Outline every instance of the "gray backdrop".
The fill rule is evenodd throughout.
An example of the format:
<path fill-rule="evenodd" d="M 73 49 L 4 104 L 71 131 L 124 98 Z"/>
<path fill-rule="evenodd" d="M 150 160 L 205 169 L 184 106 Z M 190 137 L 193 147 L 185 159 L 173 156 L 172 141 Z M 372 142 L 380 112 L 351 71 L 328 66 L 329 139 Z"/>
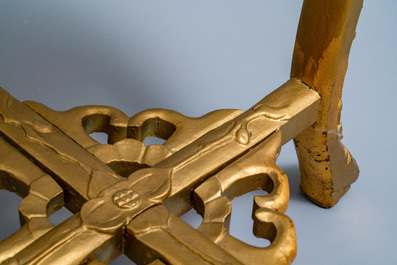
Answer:
<path fill-rule="evenodd" d="M 130 116 L 139 111 L 155 107 L 174 109 L 188 116 L 199 116 L 215 109 L 226 108 L 247 109 L 288 79 L 295 35 L 302 1 L 220 1 L 8 1 L 2 0 L 0 4 L 0 85 L 18 99 L 39 101 L 57 110 L 64 110 L 78 105 L 99 104 L 117 107 Z M 344 87 L 342 120 L 344 127 L 344 142 L 360 165 L 361 173 L 359 179 L 337 206 L 330 209 L 322 209 L 309 202 L 299 191 L 299 175 L 296 156 L 291 143 L 284 146 L 278 162 L 279 166 L 288 174 L 291 188 L 291 199 L 287 214 L 295 223 L 297 236 L 298 254 L 294 264 L 395 264 L 397 256 L 395 246 L 397 214 L 393 204 L 396 200 L 397 181 L 394 173 L 395 165 L 396 141 L 393 136 L 396 129 L 396 86 L 397 39 L 396 24 L 397 1 L 391 0 L 378 1 L 365 1 L 350 58 L 348 71 Z M 232 235 L 258 246 L 265 243 L 251 235 L 252 223 L 250 217 L 253 194 L 233 201 Z M 18 228 L 17 197 L 2 190 L 0 205 L 0 240 Z M 125 258 L 120 258 L 114 264 L 129 264 Z M 53 216 L 53 221 L 58 223 L 63 216 Z M 192 222 L 200 222 L 191 211 Z"/>

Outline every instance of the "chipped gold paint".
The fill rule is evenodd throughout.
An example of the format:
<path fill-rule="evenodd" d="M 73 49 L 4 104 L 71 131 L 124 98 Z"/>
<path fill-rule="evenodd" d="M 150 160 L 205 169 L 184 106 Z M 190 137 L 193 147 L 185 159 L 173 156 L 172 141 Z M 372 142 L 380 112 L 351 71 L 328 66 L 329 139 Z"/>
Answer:
<path fill-rule="evenodd" d="M 138 264 L 291 264 L 297 253 L 295 229 L 291 220 L 284 214 L 288 207 L 289 189 L 287 176 L 275 163 L 283 144 L 295 138 L 302 177 L 302 190 L 315 202 L 325 207 L 334 205 L 357 177 L 358 168 L 350 153 L 340 142 L 342 133 L 340 124 L 341 90 L 349 52 L 361 5 L 361 1 L 323 1 L 305 0 L 297 36 L 290 80 L 271 93 L 247 111 L 233 110 L 218 110 L 198 118 L 190 118 L 171 110 L 159 109 L 147 110 L 130 117 L 115 108 L 102 106 L 83 106 L 60 112 L 35 102 L 20 102 L 0 88 L 0 187 L 16 193 L 24 198 L 19 206 L 22 228 L 0 243 L 0 264 L 106 264 L 123 253 Z M 253 205 L 254 235 L 271 241 L 269 247 L 253 247 L 231 236 L 229 230 L 232 199 L 256 189 L 261 189 L 269 193 L 264 196 L 255 196 Z M 75 214 L 55 228 L 48 219 L 48 216 L 64 206 Z M 178 218 L 193 207 L 204 219 L 196 230 Z M 102 144 L 90 137 L 92 132 L 105 132 L 108 136 L 108 144 Z M 152 135 L 166 140 L 164 144 L 145 146 L 143 141 Z"/>
<path fill-rule="evenodd" d="M 324 207 L 330 207 L 336 204 L 353 182 L 357 179 L 359 171 L 357 164 L 345 146 L 341 143 L 342 129 L 340 121 L 342 88 L 345 74 L 347 69 L 348 57 L 352 42 L 355 36 L 355 29 L 362 6 L 362 0 L 334 1 L 319 1 L 312 0 L 304 2 L 295 47 L 291 73 L 291 77 L 299 78 L 303 82 L 320 93 L 322 99 L 320 104 L 317 122 L 295 138 L 295 142 L 302 175 L 301 187 L 303 192 L 314 202 Z M 314 37 L 319 41 L 313 42 Z"/>

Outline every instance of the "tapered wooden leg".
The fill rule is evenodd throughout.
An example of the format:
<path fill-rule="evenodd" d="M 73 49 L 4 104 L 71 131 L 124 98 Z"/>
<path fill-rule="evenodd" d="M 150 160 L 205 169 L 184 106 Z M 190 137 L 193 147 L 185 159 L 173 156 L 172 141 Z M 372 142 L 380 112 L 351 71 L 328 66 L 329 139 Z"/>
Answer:
<path fill-rule="evenodd" d="M 341 143 L 342 131 L 340 120 L 342 87 L 347 67 L 350 48 L 355 35 L 355 29 L 362 6 L 362 0 L 337 0 L 329 1 L 305 0 L 303 6 L 294 51 L 291 73 L 291 77 L 297 78 L 318 92 L 321 96 L 321 100 L 317 122 L 294 139 L 302 175 L 301 186 L 302 191 L 314 202 L 323 207 L 330 207 L 336 204 L 357 178 L 359 172 L 357 164 L 345 146 Z"/>

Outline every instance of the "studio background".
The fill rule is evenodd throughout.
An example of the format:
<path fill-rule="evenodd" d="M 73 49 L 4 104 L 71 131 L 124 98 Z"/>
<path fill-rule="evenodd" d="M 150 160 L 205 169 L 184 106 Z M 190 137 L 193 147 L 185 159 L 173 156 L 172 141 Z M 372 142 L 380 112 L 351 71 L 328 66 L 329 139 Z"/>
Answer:
<path fill-rule="evenodd" d="M 215 109 L 228 108 L 247 109 L 273 90 L 288 80 L 294 42 L 302 1 L 220 1 L 41 1 L 4 1 L 0 2 L 0 85 L 19 100 L 35 100 L 57 110 L 64 110 L 80 105 L 106 105 L 118 108 L 130 116 L 147 108 L 163 108 L 172 109 L 188 116 L 200 116 Z M 299 191 L 299 174 L 296 155 L 292 143 L 284 146 L 277 163 L 289 176 L 291 194 L 289 208 L 286 214 L 293 220 L 296 228 L 298 251 L 294 264 L 395 264 L 397 257 L 395 246 L 397 213 L 395 208 L 397 183 L 395 175 L 396 131 L 397 37 L 397 2 L 390 0 L 374 1 L 366 0 L 358 24 L 356 37 L 350 55 L 349 66 L 344 84 L 342 120 L 344 131 L 344 142 L 360 166 L 360 177 L 338 204 L 330 209 L 323 209 L 309 202 Z M 231 234 L 249 243 L 259 245 L 265 243 L 252 236 L 251 206 L 253 194 L 234 200 L 231 227 Z M 6 191 L 0 191 L 0 240 L 18 229 L 18 198 Z M 122 256 L 113 264 L 130 264 Z M 192 223 L 198 220 L 191 212 Z"/>

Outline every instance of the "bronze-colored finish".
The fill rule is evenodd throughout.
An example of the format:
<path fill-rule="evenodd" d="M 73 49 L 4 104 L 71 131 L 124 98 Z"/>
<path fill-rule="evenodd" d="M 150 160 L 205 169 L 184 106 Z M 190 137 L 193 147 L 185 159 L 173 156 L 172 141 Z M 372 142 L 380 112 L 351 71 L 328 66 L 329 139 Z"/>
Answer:
<path fill-rule="evenodd" d="M 100 106 L 77 107 L 60 113 L 36 102 L 20 102 L 0 88 L 0 187 L 15 192 L 24 198 L 19 207 L 22 229 L 0 243 L 0 264 L 106 264 L 122 253 L 139 264 L 291 264 L 296 254 L 295 228 L 292 222 L 284 213 L 288 207 L 289 189 L 287 176 L 275 163 L 282 145 L 295 138 L 302 175 L 302 190 L 315 202 L 324 207 L 333 206 L 357 177 L 358 170 L 354 161 L 340 142 L 340 95 L 348 54 L 361 5 L 359 1 L 308 1 L 304 3 L 292 68 L 292 78 L 245 112 L 238 110 L 221 110 L 212 112 L 199 118 L 190 118 L 170 110 L 154 109 L 141 112 L 130 118 L 115 108 Z M 254 247 L 240 241 L 229 234 L 231 207 L 230 200 L 255 189 L 264 189 L 269 195 L 255 197 L 253 207 L 254 235 L 270 240 L 270 246 L 262 248 Z M 47 217 L 63 206 L 74 212 L 73 216 L 54 228 Z M 178 218 L 193 207 L 204 219 L 197 230 Z M 88 135 L 94 132 L 105 132 L 108 136 L 108 144 L 101 144 Z M 167 141 L 162 145 L 144 145 L 143 140 L 154 135 Z M 327 15 L 328 20 L 324 21 L 313 13 Z M 318 22 L 312 31 L 308 28 L 314 21 Z"/>

